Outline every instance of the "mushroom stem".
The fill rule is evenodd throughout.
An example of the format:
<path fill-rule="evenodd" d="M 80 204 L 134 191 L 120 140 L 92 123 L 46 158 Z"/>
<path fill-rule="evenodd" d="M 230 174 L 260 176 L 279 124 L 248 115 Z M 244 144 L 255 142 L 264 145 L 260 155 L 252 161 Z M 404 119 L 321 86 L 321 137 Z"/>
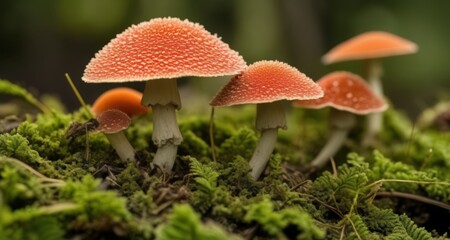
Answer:
<path fill-rule="evenodd" d="M 122 131 L 119 132 L 110 134 L 105 134 L 105 135 L 113 148 L 114 148 L 122 161 L 135 161 L 135 153 L 134 149 Z"/>
<path fill-rule="evenodd" d="M 316 157 L 310 164 L 311 167 L 316 168 L 322 168 L 337 152 L 341 148 L 345 141 L 347 137 L 349 131 L 355 124 L 355 116 L 351 113 L 334 109 L 330 109 L 330 121 L 331 133 L 325 145 L 320 152 Z"/>
<path fill-rule="evenodd" d="M 383 97 L 383 88 L 381 80 L 381 77 L 383 73 L 383 69 L 381 63 L 379 59 L 372 59 L 367 61 L 367 70 L 366 68 L 367 74 L 367 79 L 372 88 L 373 92 L 379 97 Z"/>
<path fill-rule="evenodd" d="M 283 106 L 283 101 L 276 101 L 269 103 L 263 103 L 257 104 L 256 128 L 261 132 L 260 141 L 255 149 L 249 164 L 252 171 L 252 175 L 254 179 L 258 179 L 264 170 L 271 155 L 273 151 L 277 137 L 278 132 L 278 128 L 287 128 L 285 114 Z"/>
<path fill-rule="evenodd" d="M 273 151 L 277 137 L 278 129 L 274 128 L 272 129 L 266 129 L 261 132 L 260 141 L 255 150 L 249 163 L 250 167 L 252 170 L 252 175 L 254 179 L 258 179 L 264 170 L 271 155 Z"/>
<path fill-rule="evenodd" d="M 153 164 L 157 165 L 158 166 L 166 172 L 171 172 L 172 169 L 176 158 L 177 151 L 178 145 L 168 144 L 164 144 L 166 145 L 163 145 L 158 148 L 153 160 Z"/>
<path fill-rule="evenodd" d="M 367 78 L 375 94 L 380 97 L 383 97 L 383 89 L 382 85 L 381 78 L 383 71 L 381 63 L 378 59 L 372 59 L 368 60 L 367 67 Z M 381 131 L 383 123 L 383 113 L 375 113 L 368 115 L 367 122 L 367 127 L 363 141 L 363 146 L 367 146 L 371 144 L 375 138 L 376 135 Z"/>
<path fill-rule="evenodd" d="M 176 116 L 176 109 L 181 108 L 181 102 L 175 79 L 168 79 L 164 80 L 155 80 L 147 81 L 143 95 L 142 104 L 147 106 L 151 104 L 153 115 L 153 132 L 152 139 L 154 143 L 158 148 L 154 158 L 153 163 L 159 166 L 166 172 L 170 172 L 173 166 L 176 156 L 178 144 L 179 146 L 183 139 L 178 126 Z"/>

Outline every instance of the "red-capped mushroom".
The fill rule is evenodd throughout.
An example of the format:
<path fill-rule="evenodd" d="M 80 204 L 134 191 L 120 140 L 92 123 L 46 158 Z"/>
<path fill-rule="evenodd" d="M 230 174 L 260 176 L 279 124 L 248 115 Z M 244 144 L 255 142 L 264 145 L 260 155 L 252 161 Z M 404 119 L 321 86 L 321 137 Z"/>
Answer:
<path fill-rule="evenodd" d="M 119 110 L 115 109 L 111 109 L 102 112 L 96 119 L 100 125 L 96 129 L 104 133 L 111 145 L 116 151 L 122 161 L 135 161 L 135 152 L 133 148 L 124 134 L 123 130 L 127 129 L 131 122 L 130 117 L 125 113 Z"/>
<path fill-rule="evenodd" d="M 257 105 L 256 127 L 261 133 L 260 141 L 254 152 L 252 157 L 249 163 L 252 170 L 252 175 L 255 179 L 259 178 L 265 168 L 271 154 L 272 154 L 277 136 L 278 128 L 287 129 L 285 113 L 283 106 L 283 101 L 289 100 L 312 99 L 321 97 L 323 93 L 319 86 L 312 81 L 311 79 L 288 64 L 276 61 L 260 61 L 251 65 L 240 74 L 234 77 L 221 89 L 210 103 L 211 106 L 228 106 L 253 103 Z"/>
<path fill-rule="evenodd" d="M 112 109 L 116 109 L 121 111 L 127 114 L 131 119 L 131 117 L 146 113 L 148 112 L 148 108 L 141 104 L 142 93 L 138 91 L 131 88 L 123 87 L 118 87 L 106 91 L 98 97 L 92 105 L 91 109 L 96 117 L 104 111 Z"/>
<path fill-rule="evenodd" d="M 381 112 L 387 109 L 387 105 L 383 99 L 375 95 L 368 84 L 366 84 L 362 78 L 357 75 L 343 71 L 329 73 L 316 82 L 320 85 L 324 92 L 323 98 L 312 100 L 307 100 L 295 101 L 293 105 L 316 109 L 331 106 L 330 115 L 330 121 L 331 133 L 327 142 L 318 155 L 311 163 L 311 167 L 320 168 L 340 149 L 344 142 L 350 129 L 355 125 L 355 118 L 354 114 L 360 115 L 364 115 L 377 112 Z"/>
<path fill-rule="evenodd" d="M 178 146 L 183 140 L 177 124 L 175 110 L 181 108 L 181 102 L 175 78 L 189 76 L 211 77 L 236 74 L 246 67 L 246 63 L 236 51 L 231 50 L 227 44 L 221 41 L 219 37 L 210 33 L 198 24 L 175 18 L 158 18 L 132 26 L 120 34 L 97 53 L 87 66 L 82 79 L 87 82 L 99 83 L 106 82 L 146 81 L 142 102 L 146 106 L 152 106 L 154 131 L 152 136 L 153 142 L 159 147 L 152 162 L 166 171 L 170 172 L 175 160 Z"/>
<path fill-rule="evenodd" d="M 329 64 L 343 61 L 354 60 L 365 60 L 367 64 L 367 78 L 375 94 L 380 97 L 383 97 L 383 92 L 381 80 L 380 80 L 383 73 L 380 59 L 385 57 L 416 53 L 418 48 L 416 44 L 410 41 L 390 33 L 381 31 L 371 31 L 356 36 L 338 45 L 325 54 L 322 59 L 325 64 Z M 383 123 L 382 122 L 382 113 L 369 114 L 368 125 L 365 138 L 363 139 L 364 145 L 369 145 L 374 139 L 377 133 L 381 131 Z"/>

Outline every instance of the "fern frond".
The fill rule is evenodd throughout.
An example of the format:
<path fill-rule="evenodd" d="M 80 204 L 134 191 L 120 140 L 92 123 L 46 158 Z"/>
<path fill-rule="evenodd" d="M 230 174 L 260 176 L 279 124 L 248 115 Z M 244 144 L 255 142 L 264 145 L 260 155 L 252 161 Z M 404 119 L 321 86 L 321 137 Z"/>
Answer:
<path fill-rule="evenodd" d="M 404 228 L 406 232 L 412 239 L 417 240 L 428 240 L 433 239 L 430 233 L 423 228 L 418 227 L 409 217 L 404 214 L 402 214 L 399 218 L 400 221 Z"/>
<path fill-rule="evenodd" d="M 374 239 L 373 235 L 370 233 L 368 228 L 362 219 L 358 214 L 354 214 L 352 213 L 348 215 L 347 214 L 346 218 L 349 223 L 351 227 L 346 229 L 351 229 L 351 230 L 346 239 L 352 239 L 365 240 Z"/>

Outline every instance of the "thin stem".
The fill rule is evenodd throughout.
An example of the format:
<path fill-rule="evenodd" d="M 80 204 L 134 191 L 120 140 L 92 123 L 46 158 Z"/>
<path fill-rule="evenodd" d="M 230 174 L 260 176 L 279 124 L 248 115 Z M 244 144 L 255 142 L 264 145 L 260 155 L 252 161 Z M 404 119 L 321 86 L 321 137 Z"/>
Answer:
<path fill-rule="evenodd" d="M 434 184 L 450 186 L 450 183 L 446 182 L 434 181 L 422 181 L 416 180 L 398 179 L 380 179 L 366 186 L 366 188 L 371 188 L 374 186 L 381 184 L 385 182 L 394 182 L 407 183 L 426 184 Z"/>
<path fill-rule="evenodd" d="M 344 143 L 346 139 L 348 134 L 348 130 L 340 129 L 335 129 L 330 136 L 327 141 L 327 142 L 320 152 L 316 157 L 310 164 L 312 167 L 317 168 L 322 168 L 338 151 L 342 146 Z"/>
<path fill-rule="evenodd" d="M 31 103 L 41 111 L 41 112 L 45 113 L 49 113 L 52 111 L 49 108 L 36 98 L 31 95 L 30 95 L 25 96 L 29 103 Z"/>
<path fill-rule="evenodd" d="M 2 157 L 4 158 L 0 158 L 0 162 L 4 161 L 5 162 L 9 162 L 17 165 L 27 170 L 31 173 L 37 177 L 43 182 L 47 182 L 60 184 L 64 184 L 66 183 L 62 180 L 50 178 L 45 176 L 34 169 L 28 165 L 16 159 L 12 158 Z"/>
<path fill-rule="evenodd" d="M 73 82 L 71 78 L 68 73 L 65 73 L 65 76 L 72 89 L 76 96 L 78 100 L 87 113 L 90 117 L 90 118 L 94 118 L 93 114 L 91 112 L 87 106 L 84 100 L 76 87 Z"/>
<path fill-rule="evenodd" d="M 249 163 L 250 167 L 252 170 L 252 175 L 254 179 L 258 179 L 261 175 L 265 168 L 273 151 L 277 137 L 278 131 L 277 127 L 272 129 L 266 129 L 261 131 L 260 141 L 254 152 L 252 157 Z"/>
<path fill-rule="evenodd" d="M 376 96 L 383 98 L 383 89 L 381 79 L 382 73 L 383 75 L 383 70 L 379 59 L 372 59 L 367 61 L 367 79 L 373 90 Z M 372 144 L 375 139 L 376 135 L 381 131 L 383 124 L 383 113 L 381 112 L 379 113 L 375 113 L 368 115 L 367 122 L 367 127 L 365 135 L 363 141 L 363 146 L 368 146 Z"/>
<path fill-rule="evenodd" d="M 330 121 L 331 133 L 325 145 L 321 150 L 314 160 L 310 163 L 311 167 L 316 168 L 322 168 L 339 150 L 343 145 L 347 137 L 349 131 L 355 124 L 355 116 L 351 113 L 334 109 L 331 109 L 330 114 Z"/>
<path fill-rule="evenodd" d="M 212 158 L 214 162 L 217 162 L 216 155 L 214 139 L 214 117 L 215 109 L 213 106 L 211 109 L 210 120 L 209 133 L 210 143 Z"/>
<path fill-rule="evenodd" d="M 113 148 L 114 148 L 122 161 L 126 162 L 131 161 L 135 161 L 135 154 L 134 149 L 126 137 L 123 131 L 120 132 L 111 134 L 106 134 L 105 132 L 105 135 Z"/>
<path fill-rule="evenodd" d="M 383 73 L 383 69 L 381 63 L 379 59 L 371 59 L 367 61 L 367 62 L 366 68 L 367 80 L 371 86 L 375 94 L 380 97 L 383 97 L 383 88 L 382 84 L 381 79 Z"/>
<path fill-rule="evenodd" d="M 450 205 L 443 202 L 438 201 L 433 199 L 422 196 L 409 193 L 397 192 L 379 192 L 375 194 L 380 197 L 397 197 L 406 198 L 422 202 L 428 204 L 432 205 L 448 210 L 450 210 Z"/>

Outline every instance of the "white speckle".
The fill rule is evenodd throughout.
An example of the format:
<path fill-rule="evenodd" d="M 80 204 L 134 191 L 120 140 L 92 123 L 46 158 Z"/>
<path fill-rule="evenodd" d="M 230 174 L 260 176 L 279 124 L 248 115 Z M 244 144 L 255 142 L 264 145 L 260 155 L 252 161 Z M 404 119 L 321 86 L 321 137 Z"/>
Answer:
<path fill-rule="evenodd" d="M 353 94 L 351 93 L 347 93 L 346 96 L 348 98 L 352 98 L 353 96 Z"/>
<path fill-rule="evenodd" d="M 338 87 L 339 86 L 339 82 L 337 81 L 333 81 L 332 85 L 335 87 Z"/>

